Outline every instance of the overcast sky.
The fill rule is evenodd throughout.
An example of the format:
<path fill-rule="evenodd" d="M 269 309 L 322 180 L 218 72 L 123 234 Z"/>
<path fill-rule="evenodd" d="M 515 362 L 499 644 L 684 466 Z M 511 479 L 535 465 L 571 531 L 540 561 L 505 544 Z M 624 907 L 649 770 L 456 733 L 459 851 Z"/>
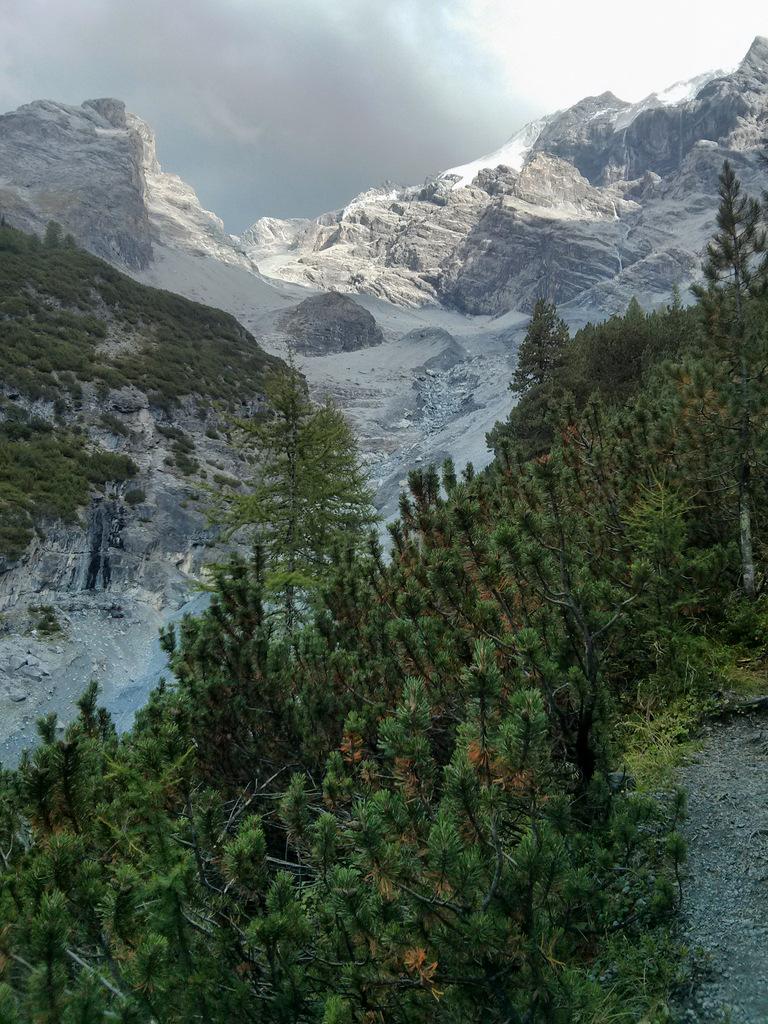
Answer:
<path fill-rule="evenodd" d="M 707 69 L 737 64 L 756 34 L 768 35 L 767 0 L 740 0 L 729 9 L 714 0 L 649 0 L 632 4 L 619 0 L 333 0 L 0 0 L 0 111 L 43 97 L 74 103 L 99 96 L 117 96 L 156 129 L 161 163 L 193 184 L 206 206 L 222 215 L 230 231 L 240 231 L 260 215 L 305 216 L 335 208 L 366 187 L 388 180 L 412 183 L 496 148 L 526 120 L 607 89 L 630 101 Z"/>

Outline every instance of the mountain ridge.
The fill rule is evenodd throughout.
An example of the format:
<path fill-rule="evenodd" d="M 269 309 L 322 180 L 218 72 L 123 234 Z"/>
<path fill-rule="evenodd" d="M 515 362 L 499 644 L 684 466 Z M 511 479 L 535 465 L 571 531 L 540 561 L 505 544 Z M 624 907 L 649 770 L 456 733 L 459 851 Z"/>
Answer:
<path fill-rule="evenodd" d="M 717 172 L 725 156 L 735 159 L 748 187 L 760 174 L 754 156 L 768 125 L 768 39 L 758 35 L 740 64 L 730 72 L 706 72 L 630 105 L 607 91 L 527 124 L 495 153 L 449 170 L 423 185 L 371 190 L 355 198 L 338 214 L 299 223 L 270 221 L 271 245 L 258 244 L 264 233 L 259 221 L 243 236 L 248 253 L 269 277 L 377 295 L 412 306 L 435 302 L 472 314 L 499 314 L 515 308 L 529 310 L 537 297 L 604 315 L 621 310 L 636 292 L 645 305 L 659 305 L 676 285 L 685 291 L 693 280 L 711 223 L 702 223 L 699 214 L 716 196 Z M 589 186 L 597 191 L 622 227 L 597 233 L 572 224 L 574 199 Z M 541 154 L 571 166 L 570 195 L 552 195 L 552 174 L 563 176 L 562 164 L 540 161 L 536 196 L 526 195 L 519 179 Z M 670 219 L 668 197 L 689 191 L 688 207 Z M 574 251 L 588 273 L 574 276 L 571 266 Z M 489 252 L 495 265 L 492 271 L 485 266 Z M 614 253 L 613 261 L 606 261 L 606 249 Z"/>
<path fill-rule="evenodd" d="M 598 317 L 621 310 L 634 294 L 647 306 L 659 305 L 676 285 L 684 292 L 692 284 L 711 222 L 700 213 L 711 209 L 719 166 L 726 156 L 735 161 L 747 188 L 761 180 L 756 153 L 768 129 L 768 37 L 757 36 L 739 65 L 730 72 L 706 72 L 631 104 L 606 91 L 529 123 L 492 154 L 445 171 L 420 185 L 372 187 L 338 209 L 311 219 L 261 217 L 240 236 L 229 235 L 217 215 L 203 208 L 193 188 L 158 164 L 154 131 L 118 99 L 87 100 L 80 108 L 39 100 L 0 117 L 0 208 L 12 225 L 40 233 L 48 219 L 57 219 L 88 249 L 136 274 L 158 265 L 165 250 L 211 259 L 265 280 L 316 290 L 368 294 L 401 306 L 441 305 L 473 316 L 529 310 L 538 296 Z"/>

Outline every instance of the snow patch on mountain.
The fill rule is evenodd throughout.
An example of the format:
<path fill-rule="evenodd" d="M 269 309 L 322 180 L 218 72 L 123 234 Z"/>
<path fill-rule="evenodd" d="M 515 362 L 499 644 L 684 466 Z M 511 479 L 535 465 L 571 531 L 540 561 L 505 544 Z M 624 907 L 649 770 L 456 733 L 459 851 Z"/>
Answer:
<path fill-rule="evenodd" d="M 619 131 L 627 127 L 644 111 L 656 108 L 675 106 L 694 100 L 702 89 L 712 81 L 731 73 L 735 69 L 725 70 L 720 69 L 709 71 L 698 75 L 688 80 L 680 80 L 661 92 L 654 92 L 618 114 L 614 124 L 614 130 Z"/>
<path fill-rule="evenodd" d="M 440 174 L 441 179 L 450 180 L 454 189 L 471 185 L 480 171 L 505 166 L 518 173 L 522 170 L 544 129 L 555 120 L 562 111 L 551 114 L 527 123 L 500 148 L 473 161 L 449 169 Z M 620 101 L 619 107 L 605 106 L 589 114 L 590 121 L 611 114 L 615 132 L 629 126 L 639 114 L 646 110 L 680 104 L 694 99 L 702 88 L 710 82 L 729 73 L 723 70 L 711 70 L 687 80 L 679 81 L 660 92 L 654 92 L 632 105 L 626 106 Z"/>
<path fill-rule="evenodd" d="M 545 126 L 550 123 L 555 115 L 548 115 L 525 125 L 501 147 L 493 152 L 476 160 L 447 170 L 439 176 L 443 179 L 457 179 L 451 183 L 454 188 L 460 188 L 471 184 L 479 172 L 485 169 L 493 169 L 499 166 L 506 166 L 517 172 L 521 171 L 527 158 Z"/>

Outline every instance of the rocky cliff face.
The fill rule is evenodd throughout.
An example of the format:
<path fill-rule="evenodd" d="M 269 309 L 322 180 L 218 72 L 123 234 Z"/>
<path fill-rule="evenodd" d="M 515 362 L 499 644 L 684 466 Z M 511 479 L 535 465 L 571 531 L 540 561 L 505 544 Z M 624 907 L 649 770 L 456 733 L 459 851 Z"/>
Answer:
<path fill-rule="evenodd" d="M 206 521 L 204 487 L 219 478 L 237 479 L 243 469 L 223 437 L 224 425 L 213 412 L 201 420 L 196 402 L 188 399 L 173 409 L 153 407 L 143 391 L 118 389 L 107 391 L 86 387 L 76 415 L 94 445 L 130 456 L 139 469 L 131 481 L 116 480 L 92 495 L 75 522 L 39 521 L 37 534 L 22 556 L 0 570 L 0 762 L 12 758 L 33 739 L 35 719 L 54 710 L 64 722 L 74 713 L 74 702 L 89 679 L 95 678 L 119 696 L 144 681 L 155 648 L 158 629 L 188 603 L 206 564 L 215 559 L 218 534 Z M 179 468 L 179 438 L 193 454 L 195 469 L 188 473 Z M 54 418 L 53 404 L 35 403 L 34 415 Z"/>
<path fill-rule="evenodd" d="M 264 411 L 263 374 L 278 365 L 231 316 L 140 285 L 88 253 L 66 246 L 41 246 L 19 231 L 0 227 L 0 493 L 0 763 L 33 738 L 35 717 L 53 709 L 66 719 L 74 712 L 74 700 L 91 677 L 99 679 L 120 695 L 144 683 L 159 627 L 188 602 L 206 564 L 216 559 L 218 532 L 206 521 L 207 489 L 243 481 L 243 463 L 226 438 L 229 421 Z"/>
<path fill-rule="evenodd" d="M 56 220 L 95 254 L 136 269 L 144 266 L 153 258 L 149 218 L 144 200 L 145 184 L 142 168 L 143 157 L 140 139 L 128 127 L 124 105 L 114 100 L 94 100 L 78 108 L 47 101 L 34 102 L 0 117 L 0 210 L 14 226 L 41 234 L 49 220 Z"/>
<path fill-rule="evenodd" d="M 748 188 L 760 188 L 765 176 L 756 157 L 768 127 L 768 40 L 758 37 L 739 66 L 730 73 L 710 72 L 630 104 L 607 92 L 530 123 L 495 153 L 447 171 L 425 186 L 370 189 L 339 210 L 312 220 L 263 218 L 239 238 L 228 235 L 218 217 L 203 209 L 190 185 L 159 167 L 152 130 L 116 100 L 94 100 L 75 108 L 48 102 L 32 103 L 0 118 L 0 208 L 13 224 L 40 231 L 48 219 L 57 219 L 92 251 L 139 273 L 162 261 L 168 251 L 205 257 L 246 272 L 318 290 L 368 294 L 401 305 L 441 304 L 474 315 L 529 309 L 540 295 L 580 311 L 591 305 L 596 316 L 616 310 L 634 294 L 646 305 L 664 301 L 675 284 L 684 289 L 692 282 L 707 233 L 711 231 L 718 170 L 725 156 L 736 162 Z"/>
<path fill-rule="evenodd" d="M 358 197 L 341 211 L 312 222 L 258 222 L 244 238 L 244 247 L 265 273 L 285 280 L 380 296 L 402 304 L 419 305 L 435 301 L 471 314 L 496 314 L 514 309 L 528 310 L 538 296 L 599 315 L 622 308 L 633 294 L 648 306 L 665 300 L 675 284 L 685 290 L 695 276 L 706 237 L 712 231 L 718 172 L 725 157 L 733 161 L 750 190 L 766 185 L 758 154 L 768 129 L 768 40 L 758 37 L 737 69 L 730 73 L 711 72 L 630 105 L 608 92 L 530 124 L 492 155 L 448 171 L 427 187 L 373 190 Z"/>
<path fill-rule="evenodd" d="M 127 111 L 121 100 L 96 98 L 77 107 L 49 101 L 36 101 L 0 117 L 0 211 L 13 226 L 41 234 L 49 220 L 56 220 L 89 251 L 129 270 L 144 270 L 153 260 L 155 246 L 203 256 L 255 270 L 236 239 L 227 234 L 219 217 L 203 208 L 194 190 L 177 176 L 163 172 L 157 160 L 154 133 L 144 121 Z"/>

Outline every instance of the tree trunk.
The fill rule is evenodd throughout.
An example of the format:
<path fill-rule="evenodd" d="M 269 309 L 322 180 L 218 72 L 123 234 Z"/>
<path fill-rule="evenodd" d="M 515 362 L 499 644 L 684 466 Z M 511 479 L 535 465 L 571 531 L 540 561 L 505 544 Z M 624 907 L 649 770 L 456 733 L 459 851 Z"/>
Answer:
<path fill-rule="evenodd" d="M 739 479 L 739 525 L 742 572 L 742 584 L 745 595 L 752 601 L 756 595 L 755 568 L 753 552 L 750 499 L 749 490 L 749 463 L 745 460 L 741 464 Z"/>
<path fill-rule="evenodd" d="M 749 387 L 748 368 L 744 352 L 744 333 L 742 324 L 740 340 L 741 350 L 740 366 L 741 430 L 741 463 L 739 469 L 739 535 L 742 569 L 742 584 L 745 594 L 750 601 L 756 596 L 755 571 L 752 537 L 752 523 L 750 493 L 750 464 L 749 455 L 751 440 L 751 424 L 749 406 Z"/>

